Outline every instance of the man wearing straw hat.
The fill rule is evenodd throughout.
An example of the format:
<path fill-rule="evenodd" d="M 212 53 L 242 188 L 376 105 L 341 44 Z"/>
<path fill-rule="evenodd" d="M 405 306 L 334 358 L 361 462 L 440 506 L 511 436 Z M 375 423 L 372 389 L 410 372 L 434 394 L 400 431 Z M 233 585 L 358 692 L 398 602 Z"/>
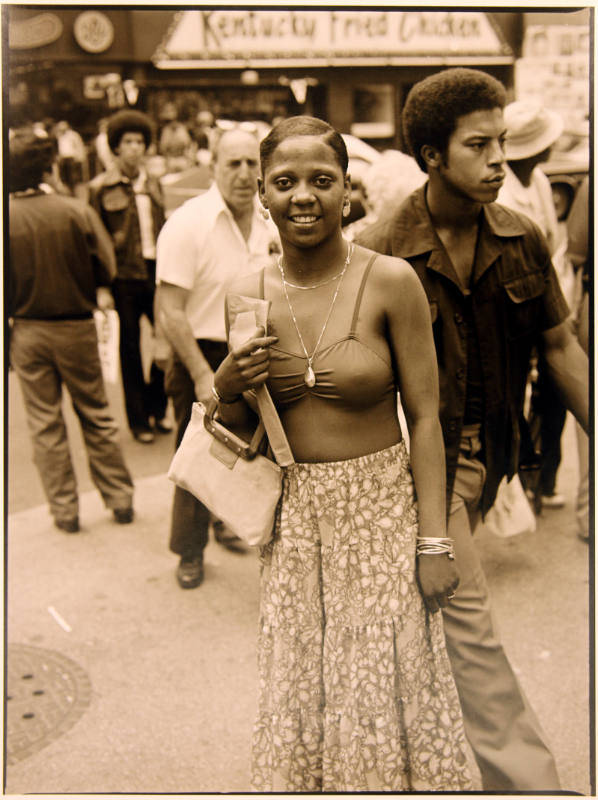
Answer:
<path fill-rule="evenodd" d="M 528 216 L 540 228 L 546 239 L 562 291 L 571 310 L 573 306 L 574 275 L 571 264 L 566 254 L 568 237 L 559 228 L 550 182 L 539 165 L 548 160 L 552 146 L 562 134 L 564 126 L 561 115 L 535 103 L 516 101 L 505 106 L 504 117 L 507 133 L 505 148 L 505 180 L 498 196 L 498 202 Z M 541 463 L 535 508 L 559 509 L 566 503 L 563 495 L 556 492 L 556 479 L 561 457 L 560 441 L 566 418 L 566 408 L 549 376 L 545 361 L 539 358 L 537 389 L 533 396 L 533 409 L 540 419 Z"/>

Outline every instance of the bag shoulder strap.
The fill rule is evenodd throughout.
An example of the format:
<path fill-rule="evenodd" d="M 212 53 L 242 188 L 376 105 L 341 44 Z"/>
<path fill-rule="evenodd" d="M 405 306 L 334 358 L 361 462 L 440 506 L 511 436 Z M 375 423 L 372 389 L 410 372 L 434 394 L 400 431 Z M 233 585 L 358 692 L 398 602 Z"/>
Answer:
<path fill-rule="evenodd" d="M 289 466 L 295 463 L 291 448 L 274 403 L 267 387 L 265 384 L 254 390 L 261 422 L 265 428 L 270 447 L 277 463 L 281 466 Z M 258 273 L 258 299 L 264 299 L 264 285 L 265 267 Z M 228 315 L 228 303 L 226 303 L 226 312 Z"/>
<path fill-rule="evenodd" d="M 258 407 L 261 421 L 263 422 L 271 449 L 277 462 L 281 466 L 289 466 L 295 463 L 292 451 L 277 411 L 268 389 L 265 384 L 255 390 Z"/>
<path fill-rule="evenodd" d="M 259 281 L 259 291 L 258 296 L 260 299 L 264 299 L 265 295 L 264 294 L 265 272 L 265 268 L 264 266 L 260 272 Z"/>
<path fill-rule="evenodd" d="M 378 255 L 377 253 L 373 253 L 366 265 L 362 278 L 355 303 L 353 316 L 351 321 L 350 336 L 355 339 L 356 328 L 362 299 L 366 283 L 372 266 Z"/>

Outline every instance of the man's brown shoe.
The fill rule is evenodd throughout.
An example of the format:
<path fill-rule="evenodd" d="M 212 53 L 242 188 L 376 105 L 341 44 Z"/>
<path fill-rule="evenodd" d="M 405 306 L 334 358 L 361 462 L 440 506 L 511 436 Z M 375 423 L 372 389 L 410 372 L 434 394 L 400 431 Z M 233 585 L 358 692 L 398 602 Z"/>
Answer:
<path fill-rule="evenodd" d="M 151 431 L 147 430 L 142 430 L 138 431 L 134 431 L 133 434 L 134 438 L 139 442 L 143 444 L 149 444 L 153 443 L 155 439 L 154 435 Z"/>
<path fill-rule="evenodd" d="M 161 419 L 156 421 L 155 427 L 158 432 L 162 434 L 167 434 L 172 432 L 174 427 L 171 421 L 168 417 L 164 417 Z"/>
<path fill-rule="evenodd" d="M 133 507 L 127 507 L 123 508 L 117 508 L 113 509 L 113 513 L 114 521 L 119 524 L 131 524 L 134 520 L 134 511 Z"/>
<path fill-rule="evenodd" d="M 182 557 L 176 571 L 176 577 L 180 587 L 184 589 L 190 589 L 195 588 L 201 584 L 204 576 L 203 565 L 203 555 L 190 557 Z"/>
<path fill-rule="evenodd" d="M 77 533 L 80 529 L 79 524 L 79 520 L 77 516 L 71 518 L 59 519 L 55 519 L 55 525 L 58 529 L 63 531 L 67 533 Z"/>

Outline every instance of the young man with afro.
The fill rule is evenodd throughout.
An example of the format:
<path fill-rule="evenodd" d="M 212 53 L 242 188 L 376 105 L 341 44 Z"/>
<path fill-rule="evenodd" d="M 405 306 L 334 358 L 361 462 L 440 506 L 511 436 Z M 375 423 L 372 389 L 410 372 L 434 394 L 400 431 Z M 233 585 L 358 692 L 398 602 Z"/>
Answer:
<path fill-rule="evenodd" d="M 428 295 L 439 368 L 440 414 L 446 452 L 448 533 L 453 540 L 461 580 L 455 596 L 442 610 L 448 651 L 464 714 L 466 731 L 481 772 L 484 791 L 556 791 L 560 787 L 554 760 L 500 642 L 491 611 L 485 578 L 472 535 L 478 522 L 492 505 L 502 477 L 516 474 L 520 455 L 520 427 L 529 358 L 534 343 L 541 347 L 553 379 L 568 407 L 588 431 L 588 360 L 565 323 L 568 313 L 543 235 L 527 217 L 494 203 L 505 176 L 505 89 L 499 81 L 481 71 L 459 68 L 443 70 L 414 85 L 403 109 L 403 130 L 410 151 L 429 178 L 425 184 L 359 237 L 358 242 L 380 252 L 406 259 L 417 273 Z"/>
<path fill-rule="evenodd" d="M 113 288 L 116 309 L 120 319 L 120 355 L 123 386 L 128 423 L 134 437 L 143 444 L 150 444 L 155 440 L 151 421 L 158 432 L 167 433 L 173 429 L 166 415 L 167 399 L 164 389 L 164 373 L 155 363 L 151 364 L 149 383 L 145 383 L 140 348 L 140 318 L 144 313 L 153 325 L 156 259 L 156 240 L 164 221 L 164 206 L 160 184 L 157 179 L 149 175 L 144 165 L 145 154 L 152 140 L 152 125 L 149 116 L 134 110 L 123 110 L 110 117 L 107 124 L 108 143 L 116 158 L 116 164 L 90 181 L 90 203 L 99 214 L 112 237 L 117 261 L 117 274 Z"/>

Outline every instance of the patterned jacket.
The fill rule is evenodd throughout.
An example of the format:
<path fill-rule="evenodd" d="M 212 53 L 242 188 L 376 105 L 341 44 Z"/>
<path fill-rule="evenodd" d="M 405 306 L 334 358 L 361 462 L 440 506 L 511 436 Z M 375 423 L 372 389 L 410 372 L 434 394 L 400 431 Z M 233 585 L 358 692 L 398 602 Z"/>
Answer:
<path fill-rule="evenodd" d="M 100 216 L 112 238 L 117 261 L 117 278 L 142 280 L 149 278 L 142 251 L 140 226 L 134 189 L 130 181 L 116 166 L 96 176 L 89 184 L 89 202 Z M 156 239 L 165 221 L 163 196 L 159 180 L 147 175 L 144 192 L 150 197 L 153 228 Z"/>

